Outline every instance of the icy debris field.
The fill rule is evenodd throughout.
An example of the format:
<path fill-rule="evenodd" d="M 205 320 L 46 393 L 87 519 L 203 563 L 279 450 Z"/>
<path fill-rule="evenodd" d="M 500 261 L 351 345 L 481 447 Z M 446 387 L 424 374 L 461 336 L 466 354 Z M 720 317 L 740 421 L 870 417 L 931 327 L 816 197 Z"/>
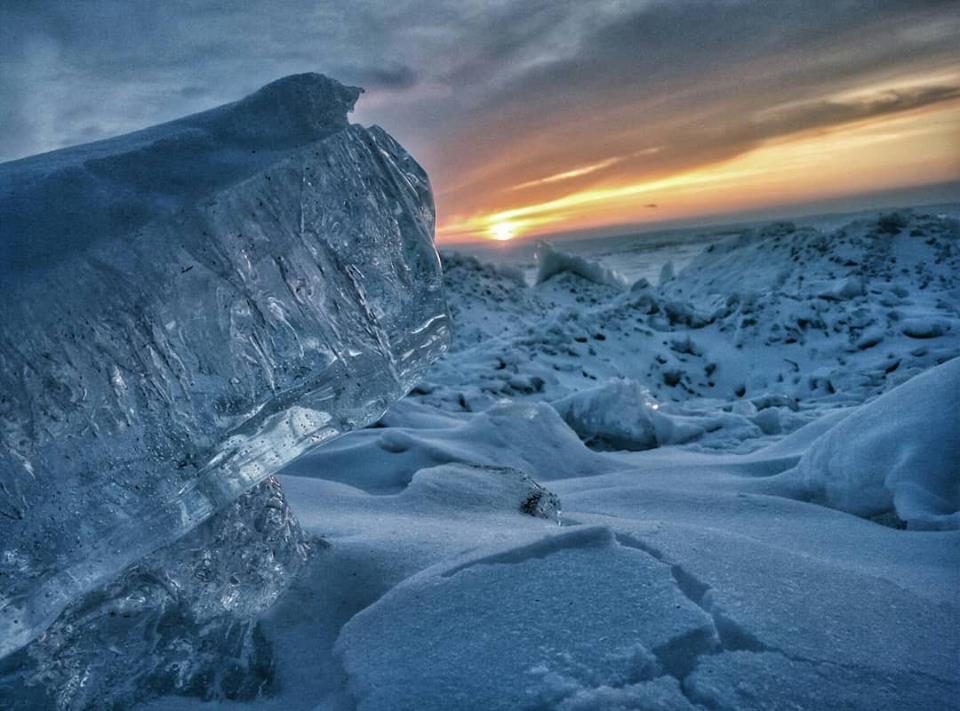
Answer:
<path fill-rule="evenodd" d="M 453 346 L 418 387 L 371 428 L 349 434 L 292 463 L 279 477 L 303 527 L 329 544 L 261 622 L 278 670 L 276 693 L 249 704 L 220 703 L 219 708 L 410 710 L 823 709 L 960 709 L 960 360 L 960 241 L 956 219 L 919 210 L 874 217 L 823 230 L 780 223 L 711 241 L 681 269 L 661 266 L 662 280 L 632 280 L 612 262 L 564 252 L 562 243 L 539 248 L 537 268 L 446 252 L 441 256 L 454 329 Z M 198 702 L 166 698 L 152 709 L 203 708 Z"/>

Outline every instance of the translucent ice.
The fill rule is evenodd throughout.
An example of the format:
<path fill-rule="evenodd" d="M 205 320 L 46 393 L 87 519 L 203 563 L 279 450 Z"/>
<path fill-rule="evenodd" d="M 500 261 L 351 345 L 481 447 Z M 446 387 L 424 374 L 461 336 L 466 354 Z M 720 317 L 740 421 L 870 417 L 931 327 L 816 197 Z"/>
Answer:
<path fill-rule="evenodd" d="M 38 636 L 66 605 L 142 556 L 180 537 L 302 452 L 341 433 L 368 423 L 420 379 L 428 363 L 446 347 L 448 326 L 433 241 L 434 209 L 426 173 L 383 130 L 349 125 L 346 116 L 361 91 L 312 73 L 284 78 L 236 103 L 122 137 L 0 165 L 0 541 L 0 657 Z"/>
<path fill-rule="evenodd" d="M 294 516 L 275 477 L 269 477 L 185 535 L 131 564 L 108 582 L 72 600 L 40 637 L 0 661 L 0 705 L 5 711 L 129 709 L 154 697 L 168 695 L 200 697 L 209 700 L 248 700 L 277 691 L 276 658 L 262 616 L 300 575 L 307 575 L 312 557 L 327 545 L 305 533 Z"/>

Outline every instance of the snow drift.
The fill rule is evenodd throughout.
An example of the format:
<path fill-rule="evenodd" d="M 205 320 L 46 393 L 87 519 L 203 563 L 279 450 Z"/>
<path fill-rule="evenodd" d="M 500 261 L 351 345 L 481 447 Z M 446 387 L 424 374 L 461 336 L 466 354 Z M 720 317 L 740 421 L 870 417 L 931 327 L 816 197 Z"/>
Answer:
<path fill-rule="evenodd" d="M 796 470 L 783 475 L 787 481 L 798 479 L 810 494 L 827 505 L 862 516 L 871 517 L 893 513 L 911 529 L 960 529 L 960 358 L 956 358 L 914 378 L 858 409 L 819 437 L 802 456 Z"/>

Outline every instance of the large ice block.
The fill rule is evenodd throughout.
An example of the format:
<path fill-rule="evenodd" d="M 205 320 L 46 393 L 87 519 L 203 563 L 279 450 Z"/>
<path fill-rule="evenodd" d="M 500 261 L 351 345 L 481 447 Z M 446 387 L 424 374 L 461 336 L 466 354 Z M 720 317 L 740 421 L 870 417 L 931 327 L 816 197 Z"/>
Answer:
<path fill-rule="evenodd" d="M 0 164 L 0 657 L 37 636 L 71 600 L 102 583 L 126 565 L 183 535 L 303 451 L 348 430 L 367 424 L 418 381 L 427 366 L 447 345 L 448 324 L 433 239 L 434 211 L 427 175 L 384 130 L 350 125 L 345 117 L 361 91 L 314 73 L 280 79 L 239 102 L 119 138 Z"/>
<path fill-rule="evenodd" d="M 108 582 L 72 600 L 40 637 L 0 660 L 0 707 L 5 711 L 95 711 L 129 709 L 159 696 L 194 697 L 211 701 L 248 701 L 275 693 L 279 687 L 274 649 L 262 616 L 301 574 L 308 576 L 314 555 L 322 556 L 327 544 L 308 535 L 297 522 L 275 477 L 269 477 L 185 535 L 129 565 Z"/>

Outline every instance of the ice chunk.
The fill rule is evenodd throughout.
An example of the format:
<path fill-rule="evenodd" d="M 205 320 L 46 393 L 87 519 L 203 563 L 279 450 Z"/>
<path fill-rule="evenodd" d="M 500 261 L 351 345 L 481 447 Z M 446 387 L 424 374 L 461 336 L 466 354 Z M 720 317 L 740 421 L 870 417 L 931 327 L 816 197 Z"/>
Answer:
<path fill-rule="evenodd" d="M 552 403 L 554 407 L 567 423 L 585 443 L 592 447 L 606 449 L 643 450 L 658 447 L 657 428 L 654 417 L 658 405 L 648 389 L 636 382 L 622 379 L 613 379 L 605 384 L 573 393 Z"/>
<path fill-rule="evenodd" d="M 0 165 L 0 279 L 5 297 L 0 305 L 0 482 L 0 657 L 40 634 L 65 605 L 142 556 L 177 539 L 302 452 L 347 430 L 368 424 L 420 379 L 428 363 L 446 348 L 448 326 L 433 235 L 434 211 L 427 175 L 382 129 L 349 125 L 346 116 L 360 92 L 317 74 L 283 78 L 236 103 L 123 137 Z"/>
<path fill-rule="evenodd" d="M 861 296 L 865 295 L 865 287 L 863 277 L 856 275 L 843 280 L 840 284 L 833 284 L 819 294 L 822 299 L 838 301 L 846 301 Z"/>
<path fill-rule="evenodd" d="M 628 282 L 622 275 L 595 262 L 590 261 L 578 256 L 564 253 L 558 250 L 547 242 L 541 241 L 537 245 L 535 256 L 537 264 L 537 272 L 535 278 L 535 284 L 541 284 L 554 275 L 566 272 L 572 273 L 597 284 L 622 289 L 628 287 Z"/>
<path fill-rule="evenodd" d="M 675 269 L 672 261 L 667 261 L 661 269 L 659 279 L 659 285 L 663 285 L 675 278 Z"/>
<path fill-rule="evenodd" d="M 949 329 L 949 324 L 940 319 L 925 317 L 918 317 L 905 320 L 902 325 L 902 332 L 909 337 L 917 339 L 923 339 L 936 338 L 945 334 Z"/>
<path fill-rule="evenodd" d="M 688 418 L 672 416 L 661 411 L 661 406 L 646 387 L 635 381 L 620 378 L 573 393 L 551 403 L 566 422 L 589 447 L 601 450 L 626 450 L 641 451 L 665 445 L 690 442 L 704 434 L 704 429 Z"/>
<path fill-rule="evenodd" d="M 270 607 L 308 565 L 313 552 L 327 545 L 305 533 L 291 511 L 276 478 L 270 477 L 178 540 L 135 562 L 106 584 L 74 600 L 40 638 L 0 662 L 0 694 L 5 710 L 127 708 L 152 697 L 170 694 L 217 699 L 251 699 L 276 689 L 275 658 L 259 616 Z"/>

